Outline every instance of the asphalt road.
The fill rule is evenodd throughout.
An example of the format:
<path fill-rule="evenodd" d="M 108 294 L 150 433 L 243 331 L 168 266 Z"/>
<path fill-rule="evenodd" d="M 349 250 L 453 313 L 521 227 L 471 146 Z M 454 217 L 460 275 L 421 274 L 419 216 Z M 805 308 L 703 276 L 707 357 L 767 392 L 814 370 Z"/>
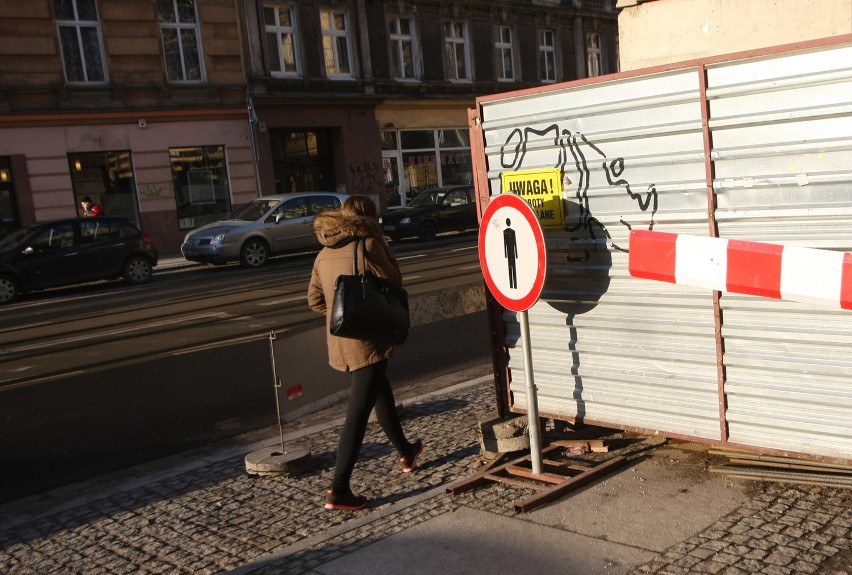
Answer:
<path fill-rule="evenodd" d="M 313 256 L 299 256 L 258 273 L 237 268 L 200 268 L 158 274 L 158 281 L 141 289 L 105 284 L 72 288 L 27 299 L 0 312 L 0 469 L 0 503 L 277 423 L 268 333 L 270 328 L 277 329 L 317 318 L 304 304 L 304 290 Z M 490 363 L 487 320 L 484 311 L 415 328 L 390 365 L 389 375 L 395 387 L 427 385 L 442 375 Z M 472 256 L 469 247 L 452 242 L 431 247 L 444 255 L 439 257 L 416 248 L 399 254 L 409 290 L 426 289 L 448 282 L 476 281 L 448 268 L 453 250 L 461 250 L 465 262 Z"/>

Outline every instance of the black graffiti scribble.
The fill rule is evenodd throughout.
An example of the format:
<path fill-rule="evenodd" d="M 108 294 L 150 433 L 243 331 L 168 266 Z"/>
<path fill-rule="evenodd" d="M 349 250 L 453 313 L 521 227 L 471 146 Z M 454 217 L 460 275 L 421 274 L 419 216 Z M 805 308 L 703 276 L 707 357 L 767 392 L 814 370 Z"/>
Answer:
<path fill-rule="evenodd" d="M 350 165 L 349 170 L 352 175 L 352 180 L 355 188 L 359 194 L 368 194 L 374 184 L 379 187 L 383 186 L 383 172 L 378 163 L 374 162 L 371 164 L 365 161 L 362 165 Z"/>
<path fill-rule="evenodd" d="M 579 175 L 575 196 L 581 212 L 576 224 L 565 229 L 570 232 L 586 232 L 595 246 L 599 234 L 606 238 L 611 248 L 625 253 L 629 250 L 614 243 L 610 234 L 605 225 L 595 218 L 589 203 L 588 191 L 590 187 L 591 173 L 588 163 L 600 161 L 608 185 L 622 188 L 643 213 L 650 211 L 651 219 L 648 229 L 652 230 L 654 226 L 654 217 L 658 208 L 658 198 L 655 184 L 649 185 L 645 193 L 634 193 L 628 180 L 621 177 L 625 169 L 624 157 L 608 158 L 605 152 L 581 133 L 559 128 L 558 124 L 553 124 L 543 129 L 527 127 L 513 129 L 500 149 L 500 162 L 504 169 L 518 170 L 522 168 L 529 142 L 542 142 L 546 144 L 552 139 L 552 145 L 559 150 L 555 166 L 564 172 L 565 167 L 571 162 Z M 569 261 L 588 261 L 590 253 L 584 248 L 584 255 L 578 257 L 568 256 Z M 589 159 L 583 150 L 583 144 L 600 157 Z M 621 217 L 619 222 L 631 230 L 632 225 Z M 578 236 L 571 239 L 582 241 Z"/>

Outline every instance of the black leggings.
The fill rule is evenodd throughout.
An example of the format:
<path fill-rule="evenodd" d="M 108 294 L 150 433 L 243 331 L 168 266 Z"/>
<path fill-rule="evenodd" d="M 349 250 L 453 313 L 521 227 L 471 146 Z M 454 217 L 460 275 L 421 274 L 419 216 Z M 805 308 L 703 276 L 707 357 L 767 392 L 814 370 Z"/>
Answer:
<path fill-rule="evenodd" d="M 335 472 L 331 488 L 336 494 L 349 492 L 351 476 L 363 442 L 370 413 L 375 405 L 379 423 L 388 438 L 401 457 L 407 455 L 410 450 L 410 444 L 405 437 L 396 408 L 392 388 L 386 376 L 387 360 L 351 372 L 350 395 L 346 418 L 342 429 L 337 451 Z"/>

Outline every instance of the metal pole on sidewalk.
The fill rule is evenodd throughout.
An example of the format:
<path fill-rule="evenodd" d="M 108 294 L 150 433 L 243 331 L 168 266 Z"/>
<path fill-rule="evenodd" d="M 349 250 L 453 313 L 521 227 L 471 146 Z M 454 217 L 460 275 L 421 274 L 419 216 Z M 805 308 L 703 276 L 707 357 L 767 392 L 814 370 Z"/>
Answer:
<path fill-rule="evenodd" d="M 534 380 L 528 311 L 519 311 L 522 344 L 524 349 L 524 367 L 527 397 L 528 427 L 532 468 L 532 472 L 537 475 L 542 473 L 542 458 L 539 419 L 537 401 L 537 393 Z"/>
<path fill-rule="evenodd" d="M 279 395 L 280 388 L 282 387 L 280 378 L 278 378 L 275 362 L 275 355 L 274 342 L 276 338 L 276 334 L 274 330 L 271 330 L 269 336 L 270 352 L 274 382 L 275 394 L 276 411 L 281 443 L 281 452 L 285 453 L 285 440 Z"/>
<path fill-rule="evenodd" d="M 276 408 L 280 438 L 280 447 L 265 447 L 248 454 L 245 458 L 246 471 L 250 474 L 259 475 L 295 474 L 305 470 L 312 465 L 310 449 L 300 448 L 287 450 L 285 444 L 284 425 L 279 396 L 279 392 L 282 387 L 282 383 L 277 373 L 275 359 L 275 346 L 276 334 L 273 329 L 269 335 L 269 339 L 276 404 Z"/>

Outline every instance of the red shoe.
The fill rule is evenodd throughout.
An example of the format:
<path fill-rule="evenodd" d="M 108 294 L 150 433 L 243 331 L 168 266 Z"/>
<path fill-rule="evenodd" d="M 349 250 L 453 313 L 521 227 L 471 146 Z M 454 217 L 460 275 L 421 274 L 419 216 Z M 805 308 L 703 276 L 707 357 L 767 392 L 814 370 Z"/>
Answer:
<path fill-rule="evenodd" d="M 324 506 L 326 509 L 343 510 L 358 510 L 366 508 L 368 504 L 368 499 L 363 496 L 355 495 L 350 491 L 343 494 L 335 494 L 330 488 L 327 492 L 326 501 Z"/>
<path fill-rule="evenodd" d="M 418 457 L 423 452 L 423 445 L 421 440 L 417 440 L 412 445 L 412 454 L 407 457 L 401 457 L 400 461 L 403 467 L 403 472 L 406 473 L 412 472 L 416 467 Z"/>

